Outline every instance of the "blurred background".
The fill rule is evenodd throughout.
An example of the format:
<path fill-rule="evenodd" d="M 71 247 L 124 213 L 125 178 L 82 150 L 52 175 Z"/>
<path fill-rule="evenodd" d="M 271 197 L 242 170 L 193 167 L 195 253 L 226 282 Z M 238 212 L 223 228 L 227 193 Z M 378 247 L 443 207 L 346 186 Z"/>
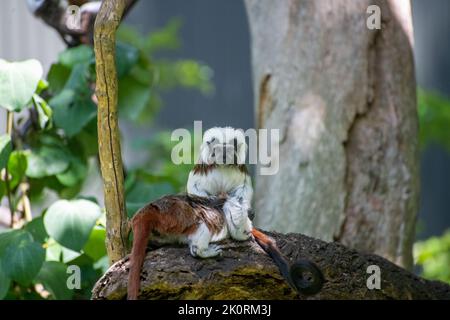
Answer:
<path fill-rule="evenodd" d="M 151 51 L 152 58 L 163 66 L 170 61 L 185 61 L 178 66 L 186 78 L 183 83 L 170 83 L 171 73 L 167 77 L 167 85 L 150 98 L 149 107 L 151 118 L 140 122 L 135 119 L 121 119 L 125 167 L 130 168 L 145 165 L 149 160 L 149 156 L 140 150 L 162 143 L 154 140 L 155 134 L 181 127 L 192 130 L 194 120 L 203 120 L 203 129 L 213 126 L 231 126 L 245 129 L 254 127 L 254 101 L 251 77 L 250 44 L 248 25 L 243 0 L 226 1 L 220 0 L 143 0 L 138 2 L 124 22 L 135 30 L 122 29 L 122 40 L 137 38 L 137 31 L 142 37 L 159 31 L 162 42 L 166 41 L 164 49 Z M 444 0 L 412 0 L 415 41 L 415 60 L 418 86 L 423 95 L 419 102 L 430 101 L 439 105 L 433 117 L 450 119 L 450 105 L 447 100 L 450 94 L 450 1 Z M 421 124 L 422 128 L 431 128 L 435 134 L 429 139 L 423 137 L 421 160 L 421 203 L 417 231 L 418 240 L 442 235 L 450 226 L 450 140 L 446 131 L 450 131 L 450 122 L 426 120 Z M 40 60 L 46 73 L 58 59 L 58 54 L 66 48 L 57 33 L 31 14 L 24 1 L 2 0 L 0 11 L 0 58 L 12 61 L 34 58 Z M 96 197 L 101 204 L 103 200 L 101 193 L 102 186 L 97 170 L 90 169 L 90 173 L 83 185 L 83 194 Z M 6 113 L 0 113 L 0 131 L 5 131 Z M 52 202 L 52 191 L 46 197 Z M 40 203 L 39 208 L 45 207 L 46 203 Z M 169 191 L 163 188 L 160 192 Z"/>

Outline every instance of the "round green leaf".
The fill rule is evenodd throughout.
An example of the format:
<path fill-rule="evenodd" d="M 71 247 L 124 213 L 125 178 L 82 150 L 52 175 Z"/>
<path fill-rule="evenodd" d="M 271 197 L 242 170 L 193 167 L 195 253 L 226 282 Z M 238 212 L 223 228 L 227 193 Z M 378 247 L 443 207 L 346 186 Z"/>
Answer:
<path fill-rule="evenodd" d="M 49 207 L 44 218 L 44 225 L 49 235 L 62 245 L 72 250 L 79 251 L 84 247 L 95 224 L 97 219 L 101 216 L 101 209 L 96 203 L 86 200 L 59 200 Z"/>
<path fill-rule="evenodd" d="M 43 68 L 39 61 L 35 60 L 28 60 L 21 62 L 9 62 L 0 59 L 0 105 L 10 111 L 21 111 L 28 103 L 31 99 L 43 74 Z"/>
<path fill-rule="evenodd" d="M 50 291 L 54 299 L 61 300 L 68 300 L 72 298 L 73 294 L 72 290 L 68 289 L 67 284 L 67 280 L 68 276 L 67 271 L 67 266 L 61 262 L 51 261 L 46 261 L 43 265 L 36 278 L 36 282 L 42 283 L 47 290 Z"/>
<path fill-rule="evenodd" d="M 45 251 L 40 244 L 34 241 L 30 233 L 24 230 L 15 230 L 0 235 L 0 256 L 1 266 L 7 277 L 16 281 L 20 284 L 26 286 L 31 282 L 38 273 L 45 259 Z"/>

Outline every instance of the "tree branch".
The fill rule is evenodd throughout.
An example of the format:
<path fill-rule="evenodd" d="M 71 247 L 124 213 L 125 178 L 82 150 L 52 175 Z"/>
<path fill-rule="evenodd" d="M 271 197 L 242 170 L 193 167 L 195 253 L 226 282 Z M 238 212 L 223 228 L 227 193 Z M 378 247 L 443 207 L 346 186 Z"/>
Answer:
<path fill-rule="evenodd" d="M 124 203 L 123 168 L 121 154 L 117 104 L 118 94 L 118 85 L 115 60 L 115 34 L 125 8 L 125 0 L 105 0 L 102 4 L 95 23 L 94 34 L 94 45 L 96 60 L 96 94 L 98 101 L 98 130 L 99 154 L 104 185 L 104 192 L 107 221 L 107 251 L 110 261 L 114 262 L 124 257 L 127 252 L 128 227 L 126 209 Z"/>
<path fill-rule="evenodd" d="M 298 234 L 267 233 L 275 238 L 282 252 L 293 262 L 301 258 L 313 260 L 324 273 L 325 283 L 321 292 L 314 296 L 301 296 L 294 292 L 283 279 L 275 265 L 259 246 L 252 242 L 224 241 L 225 248 L 222 259 L 197 259 L 190 256 L 188 246 L 159 248 L 148 253 L 141 274 L 141 299 L 320 299 L 450 299 L 450 286 L 441 282 L 423 279 L 376 255 L 360 253 L 336 243 L 328 243 Z M 96 284 L 93 290 L 92 299 L 124 299 L 126 295 L 128 270 L 128 257 L 113 265 Z M 371 275 L 366 272 L 369 265 L 378 265 L 381 271 L 381 288 L 369 290 L 366 282 Z"/>

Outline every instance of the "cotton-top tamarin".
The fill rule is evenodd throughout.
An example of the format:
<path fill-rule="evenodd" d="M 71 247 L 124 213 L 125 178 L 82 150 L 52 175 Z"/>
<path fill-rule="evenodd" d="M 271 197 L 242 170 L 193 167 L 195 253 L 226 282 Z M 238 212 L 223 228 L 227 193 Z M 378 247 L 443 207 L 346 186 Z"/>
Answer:
<path fill-rule="evenodd" d="M 141 208 L 131 221 L 134 236 L 132 252 L 130 256 L 130 267 L 128 285 L 128 299 L 137 299 L 139 291 L 140 273 L 145 256 L 147 243 L 150 237 L 161 243 L 188 243 L 192 256 L 202 258 L 210 258 L 220 254 L 221 248 L 214 243 L 230 237 L 237 240 L 245 240 L 251 237 L 270 255 L 284 277 L 293 288 L 304 294 L 315 294 L 321 289 L 323 282 L 322 272 L 309 260 L 300 260 L 291 265 L 278 249 L 274 240 L 252 226 L 248 213 L 251 207 L 252 191 L 251 180 L 245 168 L 246 143 L 242 132 L 231 128 L 214 128 L 205 132 L 204 139 L 201 149 L 200 161 L 190 173 L 187 188 L 188 194 L 165 196 Z"/>
<path fill-rule="evenodd" d="M 251 204 L 253 192 L 251 178 L 248 173 L 245 165 L 247 146 L 243 132 L 240 130 L 229 127 L 221 128 L 215 127 L 208 130 L 204 133 L 203 140 L 200 149 L 200 159 L 190 172 L 187 184 L 187 192 L 194 195 L 207 197 L 208 196 L 226 195 L 227 199 L 223 207 L 224 212 L 230 235 L 233 239 L 240 240 L 246 240 L 251 236 L 251 232 L 253 228 L 252 223 L 247 214 L 251 208 Z"/>
<path fill-rule="evenodd" d="M 324 282 L 322 273 L 315 264 L 307 260 L 299 260 L 290 266 L 279 250 L 274 240 L 253 227 L 248 215 L 251 209 L 251 205 L 253 192 L 251 180 L 245 165 L 247 146 L 244 134 L 242 130 L 229 127 L 213 127 L 204 133 L 200 150 L 200 159 L 190 172 L 187 184 L 187 190 L 188 194 L 205 197 L 216 196 L 226 197 L 222 208 L 231 238 L 238 240 L 245 240 L 251 237 L 271 256 L 279 268 L 280 272 L 293 287 L 303 294 L 313 294 L 319 292 Z"/>
<path fill-rule="evenodd" d="M 185 243 L 189 245 L 191 256 L 202 258 L 216 257 L 220 252 L 219 246 L 211 243 L 220 241 L 230 237 L 224 215 L 223 207 L 228 198 L 214 196 L 202 197 L 184 194 L 163 197 L 146 205 L 137 212 L 131 221 L 134 237 L 132 251 L 130 257 L 130 264 L 128 280 L 128 300 L 136 300 L 139 294 L 141 270 L 146 253 L 146 249 L 149 239 L 162 243 Z M 304 288 L 308 289 L 311 285 L 310 283 L 302 284 L 303 279 L 294 273 L 300 272 L 298 268 L 292 269 L 271 238 L 253 228 L 254 237 L 265 251 L 271 256 L 285 278 L 292 287 L 300 291 Z"/>

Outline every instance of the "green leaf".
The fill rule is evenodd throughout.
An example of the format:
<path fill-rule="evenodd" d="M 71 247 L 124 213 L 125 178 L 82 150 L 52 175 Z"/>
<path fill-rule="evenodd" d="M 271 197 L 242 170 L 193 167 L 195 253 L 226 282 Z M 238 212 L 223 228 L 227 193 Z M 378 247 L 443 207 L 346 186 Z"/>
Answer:
<path fill-rule="evenodd" d="M 36 282 L 42 283 L 47 290 L 51 293 L 54 299 L 61 300 L 67 300 L 72 298 L 73 294 L 72 290 L 68 289 L 67 284 L 67 280 L 68 276 L 67 271 L 67 266 L 61 262 L 51 261 L 45 261 L 39 273 L 36 278 Z"/>
<path fill-rule="evenodd" d="M 66 263 L 70 263 L 83 254 L 81 252 L 72 250 L 63 246 L 62 247 L 62 262 Z"/>
<path fill-rule="evenodd" d="M 40 243 L 44 243 L 48 237 L 48 235 L 45 229 L 42 216 L 41 216 L 34 218 L 32 221 L 28 222 L 25 226 L 25 230 L 27 231 L 33 236 L 34 240 Z"/>
<path fill-rule="evenodd" d="M 8 277 L 22 285 L 27 286 L 32 281 L 39 271 L 45 258 L 45 251 L 40 244 L 34 241 L 32 235 L 28 232 L 24 230 L 14 230 L 9 232 L 0 234 L 0 260 L 2 268 Z"/>
<path fill-rule="evenodd" d="M 127 195 L 127 199 L 131 202 L 137 202 L 146 203 L 154 200 L 162 196 L 173 193 L 175 191 L 171 183 L 166 182 L 160 183 L 148 183 L 139 181 L 132 187 Z"/>
<path fill-rule="evenodd" d="M 118 29 L 116 35 L 118 40 L 132 45 L 133 46 L 138 48 L 142 48 L 141 47 L 143 43 L 141 34 L 134 28 L 128 25 L 122 24 L 121 24 Z"/>
<path fill-rule="evenodd" d="M 81 45 L 76 47 L 67 49 L 59 54 L 59 62 L 63 65 L 67 67 L 72 67 L 80 63 L 88 63 L 93 62 L 94 56 L 93 49 L 89 46 L 85 45 Z"/>
<path fill-rule="evenodd" d="M 57 63 L 52 65 L 49 72 L 47 76 L 47 78 L 49 82 L 49 88 L 53 93 L 57 93 L 63 90 L 64 87 L 71 73 L 71 69 L 61 64 Z"/>
<path fill-rule="evenodd" d="M 0 169 L 5 168 L 8 162 L 9 157 L 12 151 L 12 146 L 11 139 L 10 135 L 6 134 L 0 136 Z"/>
<path fill-rule="evenodd" d="M 31 152 L 26 153 L 28 165 L 26 173 L 28 177 L 35 178 L 40 178 L 57 174 L 64 172 L 69 166 L 70 162 L 70 156 L 65 149 L 52 146 L 47 146 L 45 145 L 41 147 L 36 149 Z"/>
<path fill-rule="evenodd" d="M 38 95 L 43 91 L 44 91 L 49 88 L 49 83 L 45 80 L 44 79 L 40 79 L 38 83 L 37 89 L 36 90 L 36 94 Z"/>
<path fill-rule="evenodd" d="M 9 174 L 11 177 L 10 182 L 10 186 L 11 188 L 15 188 L 21 181 L 25 174 L 27 167 L 27 160 L 26 153 L 23 151 L 17 151 L 17 150 L 12 152 L 9 158 L 8 165 L 8 170 Z"/>
<path fill-rule="evenodd" d="M 46 255 L 46 261 L 61 261 L 62 251 L 63 247 L 53 239 L 51 238 L 47 241 L 46 246 L 47 244 Z"/>
<path fill-rule="evenodd" d="M 175 62 L 164 60 L 158 61 L 157 66 L 160 76 L 158 85 L 162 88 L 167 90 L 179 86 L 190 89 L 198 89 L 204 94 L 208 94 L 213 93 L 214 87 L 211 81 L 212 80 L 213 72 L 211 68 L 194 60 L 190 60 L 179 60 Z"/>
<path fill-rule="evenodd" d="M 51 99 L 48 103 L 52 106 L 54 113 L 54 120 L 56 125 L 64 130 L 70 138 L 80 132 L 97 114 L 97 110 L 95 104 L 91 98 L 92 93 L 89 84 L 88 79 L 89 75 L 88 66 L 84 65 L 78 64 L 73 69 L 69 79 L 66 84 L 63 91 Z"/>
<path fill-rule="evenodd" d="M 139 52 L 137 48 L 122 42 L 117 42 L 116 47 L 116 56 L 117 76 L 120 78 L 127 74 L 131 69 L 137 62 L 139 57 Z"/>
<path fill-rule="evenodd" d="M 97 204 L 86 200 L 59 200 L 49 207 L 44 218 L 44 225 L 49 235 L 62 245 L 72 250 L 79 251 L 83 248 L 89 238 L 91 231 L 95 224 L 97 219 L 101 216 L 101 209 Z"/>
<path fill-rule="evenodd" d="M 63 185 L 67 187 L 72 187 L 85 180 L 87 172 L 87 165 L 83 160 L 78 158 L 72 157 L 71 159 L 69 168 L 64 172 L 57 175 L 56 176 L 59 182 Z"/>
<path fill-rule="evenodd" d="M 6 195 L 6 185 L 4 181 L 0 181 L 0 197 L 2 197 Z"/>
<path fill-rule="evenodd" d="M 144 46 L 144 50 L 149 53 L 153 53 L 157 51 L 166 50 L 174 50 L 180 48 L 181 44 L 179 37 L 179 32 L 181 25 L 181 19 L 174 18 L 169 21 L 163 28 L 152 33 L 145 40 Z"/>
<path fill-rule="evenodd" d="M 437 93 L 418 89 L 418 109 L 420 126 L 420 130 L 419 134 L 420 142 L 422 148 L 431 143 L 437 143 L 450 151 L 450 133 L 448 129 L 450 126 L 450 99 Z"/>
<path fill-rule="evenodd" d="M 9 62 L 0 59 L 0 105 L 10 111 L 20 111 L 26 107 L 33 95 L 43 74 L 43 68 L 39 61 L 35 60 L 28 60 L 21 62 Z"/>
<path fill-rule="evenodd" d="M 145 108 L 148 104 L 150 99 L 150 87 L 137 81 L 131 76 L 127 76 L 120 80 L 119 90 L 118 101 L 119 110 L 129 119 L 133 121 L 138 120 Z"/>
<path fill-rule="evenodd" d="M 41 129 L 50 129 L 52 125 L 51 119 L 52 115 L 52 110 L 45 100 L 35 93 L 33 96 L 33 101 L 35 105 L 38 115 L 39 125 Z"/>
<path fill-rule="evenodd" d="M 94 263 L 93 267 L 95 268 L 93 269 L 100 269 L 102 274 L 106 273 L 106 272 L 109 268 L 110 267 L 109 260 L 108 256 L 104 256 Z"/>
<path fill-rule="evenodd" d="M 75 136 L 74 139 L 82 148 L 82 150 L 80 150 L 80 154 L 83 154 L 86 159 L 92 156 L 96 156 L 98 153 L 98 143 L 97 126 L 97 122 L 95 118 L 89 122 L 83 129 L 80 133 Z"/>
<path fill-rule="evenodd" d="M 450 283 L 450 271 L 448 267 L 450 264 L 450 228 L 441 236 L 433 236 L 423 241 L 415 242 L 413 251 L 415 263 L 421 266 L 423 270 L 422 272 L 422 276 L 428 279 L 438 280 Z"/>
<path fill-rule="evenodd" d="M 11 281 L 10 280 L 7 276 L 5 272 L 3 270 L 1 264 L 0 265 L 0 300 L 3 299 L 6 295 L 9 289 Z"/>
<path fill-rule="evenodd" d="M 86 244 L 83 250 L 85 254 L 89 256 L 95 261 L 99 260 L 102 257 L 106 255 L 106 247 L 105 242 L 106 236 L 106 232 L 105 228 L 96 225 L 92 231 Z"/>

